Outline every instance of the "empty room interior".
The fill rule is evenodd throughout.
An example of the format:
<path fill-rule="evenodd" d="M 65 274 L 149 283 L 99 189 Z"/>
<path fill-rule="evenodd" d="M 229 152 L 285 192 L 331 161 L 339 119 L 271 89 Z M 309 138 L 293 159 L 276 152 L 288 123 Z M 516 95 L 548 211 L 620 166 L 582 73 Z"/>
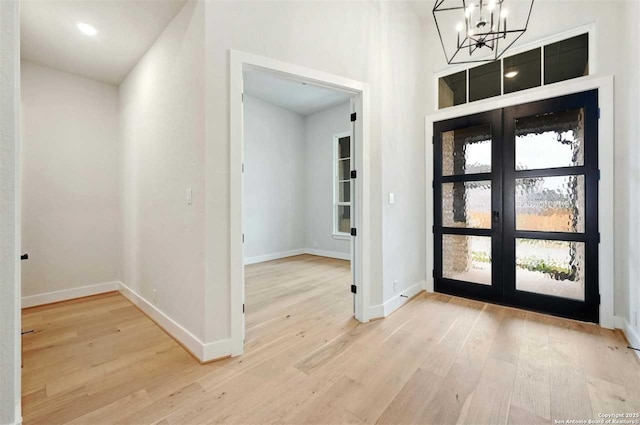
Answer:
<path fill-rule="evenodd" d="M 213 424 L 640 424 L 640 224 L 636 218 L 640 202 L 640 33 L 640 2 L 633 0 L 357 0 L 353 1 L 115 0 L 0 0 L 0 425 Z"/>
<path fill-rule="evenodd" d="M 316 320 L 320 317 L 333 317 L 346 323 L 353 318 L 351 258 L 351 200 L 351 93 L 316 85 L 310 82 L 285 78 L 262 70 L 249 68 L 243 71 L 243 186 L 246 343 L 248 347 L 263 344 L 281 334 L 283 327 L 300 325 L 302 321 Z"/>

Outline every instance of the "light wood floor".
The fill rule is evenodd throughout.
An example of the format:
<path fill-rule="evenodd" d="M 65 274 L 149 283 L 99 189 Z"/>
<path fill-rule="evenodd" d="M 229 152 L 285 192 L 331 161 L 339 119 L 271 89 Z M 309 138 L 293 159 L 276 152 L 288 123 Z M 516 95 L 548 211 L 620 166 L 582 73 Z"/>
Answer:
<path fill-rule="evenodd" d="M 116 293 L 24 310 L 23 327 L 36 333 L 24 336 L 23 403 L 25 424 L 194 424 L 207 423 L 264 424 L 333 424 L 342 423 L 419 424 L 550 424 L 556 419 L 589 419 L 603 413 L 640 412 L 640 364 L 619 333 L 588 325 L 437 294 L 421 294 L 388 318 L 362 325 L 352 319 L 348 262 L 309 256 L 301 256 L 247 267 L 247 338 L 245 355 L 202 366 L 122 296 Z"/>

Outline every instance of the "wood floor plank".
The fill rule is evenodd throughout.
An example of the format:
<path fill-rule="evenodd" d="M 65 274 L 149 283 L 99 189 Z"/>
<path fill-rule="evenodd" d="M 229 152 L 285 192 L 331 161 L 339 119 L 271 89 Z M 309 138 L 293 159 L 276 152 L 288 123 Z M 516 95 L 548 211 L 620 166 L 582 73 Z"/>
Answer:
<path fill-rule="evenodd" d="M 203 366 L 121 295 L 113 293 L 23 310 L 23 325 L 36 331 L 24 336 L 23 401 L 23 424 L 160 425 L 225 424 L 493 424 L 544 424 L 556 419 L 594 419 L 600 413 L 620 410 L 633 411 L 640 409 L 640 365 L 620 334 L 590 325 L 438 294 L 420 294 L 387 319 L 361 324 L 353 319 L 349 262 L 304 255 L 246 267 L 246 329 L 245 354 Z"/>

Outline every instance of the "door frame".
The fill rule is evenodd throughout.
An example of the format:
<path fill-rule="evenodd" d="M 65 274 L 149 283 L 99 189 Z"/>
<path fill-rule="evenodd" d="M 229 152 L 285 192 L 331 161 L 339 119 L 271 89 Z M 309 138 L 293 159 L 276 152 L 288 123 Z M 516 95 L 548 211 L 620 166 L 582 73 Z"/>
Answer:
<path fill-rule="evenodd" d="M 371 275 L 370 246 L 371 224 L 370 213 L 370 156 L 369 152 L 370 124 L 370 89 L 368 84 L 358 81 L 262 56 L 231 49 L 229 53 L 230 73 L 230 249 L 230 314 L 231 324 L 230 335 L 232 356 L 242 355 L 244 346 L 244 314 L 243 309 L 244 295 L 243 202 L 243 152 L 244 148 L 243 121 L 243 69 L 257 69 L 291 79 L 354 94 L 351 111 L 357 113 L 357 120 L 352 124 L 353 141 L 355 148 L 357 177 L 353 183 L 354 189 L 355 213 L 352 212 L 352 221 L 358 232 L 352 244 L 352 257 L 354 282 L 357 282 L 357 292 L 354 297 L 355 303 L 355 318 L 361 322 L 369 322 L 368 310 L 369 304 Z"/>
<path fill-rule="evenodd" d="M 0 285 L 0 367 L 0 423 L 17 424 L 22 422 L 21 391 L 21 361 L 22 357 L 21 342 L 21 267 L 20 263 L 21 237 L 21 223 L 20 160 L 21 150 L 20 127 L 20 3 L 16 0 L 0 1 L 0 26 L 2 30 L 0 38 L 0 196 L 2 203 L 0 210 Z"/>
<path fill-rule="evenodd" d="M 434 224 L 434 209 L 432 180 L 434 175 L 433 158 L 434 153 L 433 138 L 433 124 L 436 122 L 547 99 L 598 89 L 598 102 L 600 110 L 600 118 L 598 130 L 598 164 L 600 172 L 598 208 L 598 225 L 601 237 L 598 262 L 599 270 L 598 278 L 600 295 L 599 322 L 600 326 L 611 329 L 615 327 L 614 314 L 614 181 L 614 77 L 593 75 L 531 89 L 444 109 L 425 117 L 425 157 L 426 199 L 426 247 L 434 247 L 434 235 L 432 231 Z M 434 253 L 427 250 L 427 272 L 426 291 L 434 292 Z"/>

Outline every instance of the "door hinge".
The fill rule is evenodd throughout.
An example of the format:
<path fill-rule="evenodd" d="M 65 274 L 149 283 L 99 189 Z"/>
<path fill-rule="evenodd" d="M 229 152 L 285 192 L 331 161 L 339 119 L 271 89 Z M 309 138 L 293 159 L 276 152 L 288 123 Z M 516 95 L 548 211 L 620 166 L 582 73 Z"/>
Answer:
<path fill-rule="evenodd" d="M 432 233 L 435 233 L 435 225 L 433 225 L 432 228 Z"/>
<path fill-rule="evenodd" d="M 432 180 L 432 189 L 436 188 L 435 187 L 435 182 L 436 181 Z"/>
<path fill-rule="evenodd" d="M 597 297 L 597 302 L 599 306 L 601 303 L 601 296 L 598 292 Z"/>
<path fill-rule="evenodd" d="M 435 144 L 435 136 L 432 136 L 432 144 Z"/>
<path fill-rule="evenodd" d="M 598 119 L 602 118 L 601 117 L 601 109 L 599 108 L 598 107 L 597 114 Z"/>
<path fill-rule="evenodd" d="M 242 93 L 241 96 L 241 101 L 243 104 L 244 100 L 244 93 Z"/>
<path fill-rule="evenodd" d="M 242 309 L 243 315 L 245 312 L 245 305 L 243 302 Z"/>
<path fill-rule="evenodd" d="M 432 277 L 435 278 L 435 270 L 432 270 Z"/>
<path fill-rule="evenodd" d="M 355 112 L 350 115 L 350 120 L 351 122 L 355 122 L 357 118 L 357 114 Z"/>
<path fill-rule="evenodd" d="M 599 168 L 597 172 L 597 178 L 599 182 L 601 179 L 601 171 Z"/>
<path fill-rule="evenodd" d="M 357 177 L 357 171 L 355 170 L 351 170 L 350 174 L 350 178 L 352 179 L 356 179 Z"/>
<path fill-rule="evenodd" d="M 597 242 L 600 243 L 601 243 L 601 236 L 600 232 L 598 232 L 597 237 Z"/>
<path fill-rule="evenodd" d="M 242 172 L 243 174 L 245 170 L 245 166 L 243 162 L 242 164 Z"/>
<path fill-rule="evenodd" d="M 355 228 L 351 228 L 350 232 L 351 236 L 357 236 L 357 229 Z"/>
<path fill-rule="evenodd" d="M 244 244 L 245 240 L 245 236 L 243 232 L 242 237 L 242 241 Z"/>
<path fill-rule="evenodd" d="M 351 287 L 351 291 L 354 295 L 355 294 L 357 293 L 357 289 L 356 285 L 353 285 L 352 283 Z"/>

